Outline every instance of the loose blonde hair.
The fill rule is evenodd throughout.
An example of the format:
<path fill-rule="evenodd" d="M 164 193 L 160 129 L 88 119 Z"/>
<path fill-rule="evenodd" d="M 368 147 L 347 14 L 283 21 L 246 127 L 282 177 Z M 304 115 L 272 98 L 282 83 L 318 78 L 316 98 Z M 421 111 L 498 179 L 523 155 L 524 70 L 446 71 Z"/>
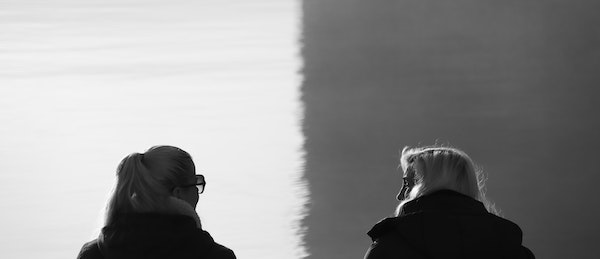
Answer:
<path fill-rule="evenodd" d="M 400 165 L 403 171 L 409 170 L 414 170 L 415 180 L 415 184 L 407 198 L 402 201 L 396 210 L 396 214 L 400 213 L 403 205 L 412 200 L 435 191 L 446 189 L 455 191 L 470 197 L 483 203 L 490 213 L 497 213 L 493 205 L 486 199 L 484 185 L 485 179 L 482 172 L 465 152 L 456 148 L 439 146 L 414 147 L 416 148 L 405 147 L 402 151 L 400 158 Z"/>
<path fill-rule="evenodd" d="M 125 157 L 120 163 L 117 169 L 117 182 L 107 206 L 106 212 L 105 225 L 110 225 L 116 218 L 118 214 L 134 212 L 139 212 L 162 211 L 166 209 L 166 204 L 167 200 L 171 195 L 171 191 L 174 187 L 185 184 L 193 174 L 195 167 L 191 156 L 185 151 L 179 148 L 171 146 L 153 146 L 144 153 L 133 153 Z"/>

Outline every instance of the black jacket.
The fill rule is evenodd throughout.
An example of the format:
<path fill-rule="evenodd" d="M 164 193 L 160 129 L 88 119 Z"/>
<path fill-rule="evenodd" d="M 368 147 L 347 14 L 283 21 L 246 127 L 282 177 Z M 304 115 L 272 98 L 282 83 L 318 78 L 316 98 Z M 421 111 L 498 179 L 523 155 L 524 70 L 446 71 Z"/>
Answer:
<path fill-rule="evenodd" d="M 481 202 L 456 192 L 447 190 L 442 190 L 418 198 L 405 204 L 399 216 L 385 219 L 376 224 L 367 234 L 372 238 L 373 242 L 364 259 L 377 259 L 426 258 L 433 259 L 442 258 L 449 259 L 490 258 L 533 259 L 534 255 L 531 251 L 522 245 L 522 231 L 516 224 L 510 221 L 489 213 Z"/>
<path fill-rule="evenodd" d="M 83 246 L 77 258 L 82 259 L 116 259 L 125 258 L 132 259 L 141 258 L 156 259 L 160 258 L 219 259 L 236 259 L 233 251 L 219 244 L 215 243 L 209 233 L 196 227 L 196 223 L 193 218 L 182 215 L 173 215 L 150 213 L 134 213 L 119 216 L 112 225 L 104 227 L 99 237 Z"/>

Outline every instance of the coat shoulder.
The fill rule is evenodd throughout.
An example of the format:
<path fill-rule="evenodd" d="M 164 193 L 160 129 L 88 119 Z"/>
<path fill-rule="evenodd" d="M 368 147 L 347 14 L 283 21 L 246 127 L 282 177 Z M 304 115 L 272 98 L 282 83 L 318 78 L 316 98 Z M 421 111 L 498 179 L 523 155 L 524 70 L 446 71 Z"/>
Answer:
<path fill-rule="evenodd" d="M 234 252 L 230 249 L 222 245 L 215 242 L 213 248 L 211 249 L 209 258 L 220 259 L 236 259 Z"/>
<path fill-rule="evenodd" d="M 394 259 L 401 255 L 405 258 L 414 258 L 416 259 L 423 258 L 423 255 L 413 246 L 407 243 L 405 239 L 399 235 L 394 234 L 390 233 L 378 238 L 372 244 L 369 248 L 364 257 L 364 259 Z"/>
<path fill-rule="evenodd" d="M 98 246 L 98 240 L 96 239 L 91 241 L 84 244 L 81 249 L 77 257 L 77 259 L 103 259 L 103 257 Z"/>

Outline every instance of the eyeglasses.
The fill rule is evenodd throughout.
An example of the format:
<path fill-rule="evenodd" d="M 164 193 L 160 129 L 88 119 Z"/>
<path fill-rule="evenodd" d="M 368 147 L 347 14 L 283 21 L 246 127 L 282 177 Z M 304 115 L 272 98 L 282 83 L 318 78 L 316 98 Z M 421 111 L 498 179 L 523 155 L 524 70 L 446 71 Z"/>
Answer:
<path fill-rule="evenodd" d="M 414 178 L 410 177 L 404 177 L 402 178 L 403 182 L 403 186 L 409 188 L 415 185 L 415 183 Z"/>
<path fill-rule="evenodd" d="M 206 184 L 205 178 L 203 175 L 199 174 L 200 175 L 195 175 L 196 181 L 194 184 L 181 185 L 180 187 L 189 187 L 196 186 L 198 189 L 198 194 L 202 194 L 204 191 Z"/>
<path fill-rule="evenodd" d="M 408 195 L 412 189 L 415 185 L 415 181 L 414 178 L 410 177 L 404 177 L 402 178 L 403 182 L 403 185 L 400 191 L 397 196 L 397 199 L 400 200 L 406 199 L 408 196 Z"/>

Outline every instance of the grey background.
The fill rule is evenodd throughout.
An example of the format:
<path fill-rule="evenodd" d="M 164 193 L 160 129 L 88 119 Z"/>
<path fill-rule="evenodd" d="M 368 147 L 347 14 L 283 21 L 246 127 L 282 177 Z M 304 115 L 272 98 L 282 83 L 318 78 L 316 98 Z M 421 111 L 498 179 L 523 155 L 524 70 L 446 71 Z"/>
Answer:
<path fill-rule="evenodd" d="M 362 258 L 370 242 L 365 233 L 378 220 L 391 214 L 396 203 L 394 198 L 401 181 L 397 167 L 399 150 L 406 145 L 443 143 L 464 149 L 486 171 L 488 195 L 505 217 L 518 223 L 524 231 L 524 244 L 532 249 L 538 258 L 592 258 L 600 253 L 600 237 L 598 195 L 599 124 L 597 96 L 600 79 L 600 2 L 580 0 L 568 1 L 484 1 L 480 0 L 436 1 L 361 1 L 321 0 L 303 2 L 302 55 L 304 59 L 302 99 L 306 106 L 303 127 L 306 138 L 306 172 L 310 193 L 309 215 L 304 220 L 309 258 Z"/>

